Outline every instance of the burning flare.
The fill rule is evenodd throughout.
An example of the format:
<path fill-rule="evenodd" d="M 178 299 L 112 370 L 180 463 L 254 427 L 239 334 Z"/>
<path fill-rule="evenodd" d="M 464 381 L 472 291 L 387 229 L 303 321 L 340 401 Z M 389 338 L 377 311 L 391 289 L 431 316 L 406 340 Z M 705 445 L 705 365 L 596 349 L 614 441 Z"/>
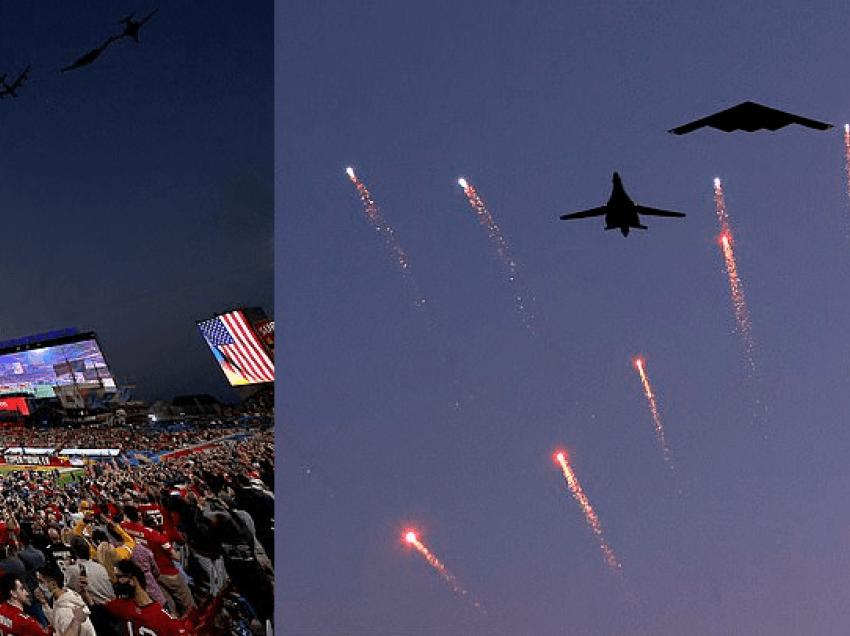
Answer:
<path fill-rule="evenodd" d="M 509 246 L 492 215 L 472 185 L 465 178 L 459 178 L 457 182 L 463 190 L 468 199 L 470 206 L 477 216 L 480 222 L 486 229 L 490 240 L 494 247 L 505 272 L 507 280 L 513 289 L 515 296 L 515 305 L 522 318 L 526 328 L 533 336 L 537 335 L 535 324 L 536 320 L 530 305 L 534 300 L 530 293 L 521 292 L 518 288 L 518 264 L 511 254 Z"/>
<path fill-rule="evenodd" d="M 750 375 L 755 374 L 755 349 L 750 316 L 745 301 L 742 283 L 739 275 L 733 249 L 733 237 L 726 208 L 722 187 L 719 179 L 715 179 L 715 197 L 716 211 L 721 227 L 721 233 L 719 238 L 724 258 L 726 271 L 729 279 L 731 297 L 738 329 L 743 341 L 748 368 Z"/>
<path fill-rule="evenodd" d="M 621 574 L 622 566 L 619 562 L 614 552 L 607 543 L 602 533 L 601 525 L 580 484 L 564 452 L 558 452 L 555 457 L 563 472 L 565 479 L 574 499 L 579 503 L 585 515 L 588 524 L 597 538 L 606 564 L 610 568 L 617 574 Z"/>
<path fill-rule="evenodd" d="M 398 267 L 411 293 L 414 306 L 420 308 L 425 305 L 425 301 L 410 271 L 408 256 L 396 238 L 393 228 L 387 223 L 378 207 L 372 199 L 369 191 L 363 183 L 356 176 L 353 168 L 347 167 L 346 173 L 354 185 L 363 204 L 367 219 L 383 238 L 387 249 Z"/>
<path fill-rule="evenodd" d="M 656 437 L 661 448 L 664 461 L 667 463 L 671 471 L 674 471 L 674 466 L 670 450 L 666 441 L 664 430 L 657 406 L 654 394 L 644 369 L 644 361 L 640 358 L 635 358 L 634 363 L 639 373 L 641 380 L 650 408 L 655 426 Z"/>
<path fill-rule="evenodd" d="M 417 550 L 426 560 L 439 574 L 442 579 L 448 584 L 454 593 L 472 603 L 475 608 L 480 612 L 485 613 L 482 603 L 473 598 L 466 589 L 463 588 L 457 578 L 449 572 L 443 564 L 423 545 L 414 531 L 409 531 L 405 533 L 404 538 L 407 543 L 413 545 Z"/>

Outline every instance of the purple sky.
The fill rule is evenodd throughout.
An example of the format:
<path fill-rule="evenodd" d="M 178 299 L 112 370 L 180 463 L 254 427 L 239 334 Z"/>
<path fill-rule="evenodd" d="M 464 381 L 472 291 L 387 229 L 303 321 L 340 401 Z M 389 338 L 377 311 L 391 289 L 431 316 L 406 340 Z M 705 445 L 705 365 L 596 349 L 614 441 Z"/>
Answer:
<path fill-rule="evenodd" d="M 844 138 L 850 91 L 841 71 L 850 59 L 850 10 L 830 3 L 702 3 L 499 2 L 330 2 L 277 5 L 275 66 L 276 134 L 276 319 L 282 330 L 278 374 L 279 530 L 282 547 L 277 586 L 280 616 L 287 635 L 433 635 L 832 634 L 845 630 L 850 582 L 850 472 L 847 468 L 850 361 L 850 207 Z M 835 125 L 826 133 L 795 126 L 773 132 L 731 133 L 706 128 L 679 138 L 665 131 L 748 99 Z M 602 218 L 563 222 L 558 216 L 605 203 L 615 169 L 636 202 L 687 213 L 687 219 L 644 218 L 648 231 L 604 232 Z M 721 178 L 753 335 L 755 374 L 751 376 L 733 311 L 714 202 L 713 178 Z M 622 567 L 622 579 L 613 573 L 551 455 L 563 448 Z M 456 180 L 465 177 L 484 200 L 518 266 L 515 283 Z M 368 189 L 409 264 L 404 275 L 344 171 L 350 165 Z M 631 359 L 643 355 L 676 469 L 665 464 L 646 397 Z M 487 611 L 484 616 L 402 539 L 409 527 Z M 524 293 L 537 328 L 531 333 L 514 305 L 515 293 Z M 426 302 L 421 308 L 410 300 L 414 285 Z"/>

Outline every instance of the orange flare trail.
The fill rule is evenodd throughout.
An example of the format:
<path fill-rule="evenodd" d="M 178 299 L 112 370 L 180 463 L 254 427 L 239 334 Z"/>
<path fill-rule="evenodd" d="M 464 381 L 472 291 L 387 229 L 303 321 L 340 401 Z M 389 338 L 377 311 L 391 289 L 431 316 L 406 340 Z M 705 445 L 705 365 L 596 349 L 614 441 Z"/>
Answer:
<path fill-rule="evenodd" d="M 462 187 L 472 209 L 487 231 L 489 239 L 494 246 L 498 257 L 504 269 L 508 283 L 514 288 L 516 310 L 520 313 L 527 329 L 532 335 L 536 335 L 535 318 L 529 305 L 534 301 L 530 293 L 523 292 L 517 289 L 518 264 L 511 254 L 509 246 L 493 216 L 475 189 L 467 180 L 460 178 L 457 183 Z"/>
<path fill-rule="evenodd" d="M 417 285 L 410 272 L 408 256 L 395 236 L 393 228 L 386 222 L 380 209 L 371 197 L 369 190 L 358 178 L 352 168 L 348 167 L 345 172 L 354 185 L 363 204 L 367 219 L 383 238 L 387 249 L 400 271 L 412 295 L 414 307 L 420 308 L 425 305 L 425 300 L 419 290 Z"/>
<path fill-rule="evenodd" d="M 845 166 L 847 174 L 848 180 L 848 197 L 850 197 L 850 124 L 845 124 L 844 136 L 845 148 Z"/>
<path fill-rule="evenodd" d="M 739 276 L 731 241 L 729 235 L 722 235 L 721 243 L 730 286 L 730 292 L 733 303 L 734 310 L 740 333 L 744 343 L 746 359 L 751 373 L 755 372 L 754 347 L 752 329 L 749 313 L 745 302 L 743 288 Z"/>
<path fill-rule="evenodd" d="M 726 210 L 725 203 L 721 181 L 718 177 L 714 179 L 716 213 L 721 226 L 721 234 L 727 234 L 731 235 L 731 229 L 728 214 Z"/>
<path fill-rule="evenodd" d="M 848 191 L 848 197 L 850 197 L 850 124 L 845 124 L 844 134 L 845 150 L 845 166 L 847 179 Z"/>
<path fill-rule="evenodd" d="M 582 508 L 588 524 L 598 539 L 605 562 L 614 572 L 621 574 L 622 566 L 617 559 L 615 553 L 607 543 L 602 533 L 601 525 L 598 518 L 588 500 L 572 468 L 568 462 L 565 453 L 559 452 L 555 458 L 561 467 L 567 484 L 574 498 Z"/>
<path fill-rule="evenodd" d="M 418 538 L 415 532 L 410 531 L 405 534 L 405 541 L 414 546 L 417 550 L 426 560 L 439 574 L 442 579 L 448 584 L 454 593 L 471 602 L 476 609 L 483 613 L 485 611 L 482 603 L 474 599 L 467 590 L 463 588 L 457 578 L 446 569 L 445 565 L 441 563 L 439 559 L 431 553 L 428 549 Z"/>
<path fill-rule="evenodd" d="M 654 394 L 644 369 L 644 361 L 639 358 L 635 360 L 635 365 L 639 373 L 650 408 L 655 425 L 655 430 L 657 439 L 662 451 L 663 458 L 670 468 L 671 471 L 675 471 L 670 450 L 667 444 L 661 419 L 658 410 Z"/>
<path fill-rule="evenodd" d="M 736 262 L 733 249 L 733 238 L 732 234 L 720 179 L 714 179 L 716 212 L 721 226 L 720 244 L 722 248 L 726 269 L 729 280 L 731 297 L 739 332 L 743 340 L 749 371 L 751 375 L 755 372 L 755 351 L 751 320 L 745 301 L 743 289 Z"/>

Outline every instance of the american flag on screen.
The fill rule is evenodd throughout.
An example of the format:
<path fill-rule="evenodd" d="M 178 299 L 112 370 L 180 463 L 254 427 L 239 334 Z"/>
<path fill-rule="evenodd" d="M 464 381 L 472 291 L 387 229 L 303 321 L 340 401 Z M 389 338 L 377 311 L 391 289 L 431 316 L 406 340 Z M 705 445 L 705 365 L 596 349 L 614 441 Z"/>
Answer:
<path fill-rule="evenodd" d="M 198 325 L 204 337 L 219 358 L 223 368 L 242 378 L 234 383 L 238 384 L 268 382 L 274 382 L 274 365 L 254 331 L 241 311 L 234 311 L 211 319 L 199 322 Z"/>

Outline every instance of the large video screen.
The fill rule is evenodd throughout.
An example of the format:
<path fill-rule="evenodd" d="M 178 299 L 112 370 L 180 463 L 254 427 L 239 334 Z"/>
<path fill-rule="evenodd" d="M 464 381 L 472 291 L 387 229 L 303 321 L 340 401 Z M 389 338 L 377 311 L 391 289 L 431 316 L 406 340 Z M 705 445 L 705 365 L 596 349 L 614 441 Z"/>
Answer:
<path fill-rule="evenodd" d="M 51 398 L 56 396 L 53 387 L 74 385 L 82 387 L 101 386 L 105 388 L 115 388 L 115 383 L 98 344 L 93 334 L 83 334 L 69 342 L 65 339 L 57 340 L 55 344 L 45 343 L 18 351 L 5 351 L 0 354 L 0 395 L 15 392 L 27 392 L 38 398 Z"/>
<path fill-rule="evenodd" d="M 196 323 L 231 386 L 240 386 L 274 381 L 274 365 L 266 349 L 242 310 L 238 310 Z"/>

